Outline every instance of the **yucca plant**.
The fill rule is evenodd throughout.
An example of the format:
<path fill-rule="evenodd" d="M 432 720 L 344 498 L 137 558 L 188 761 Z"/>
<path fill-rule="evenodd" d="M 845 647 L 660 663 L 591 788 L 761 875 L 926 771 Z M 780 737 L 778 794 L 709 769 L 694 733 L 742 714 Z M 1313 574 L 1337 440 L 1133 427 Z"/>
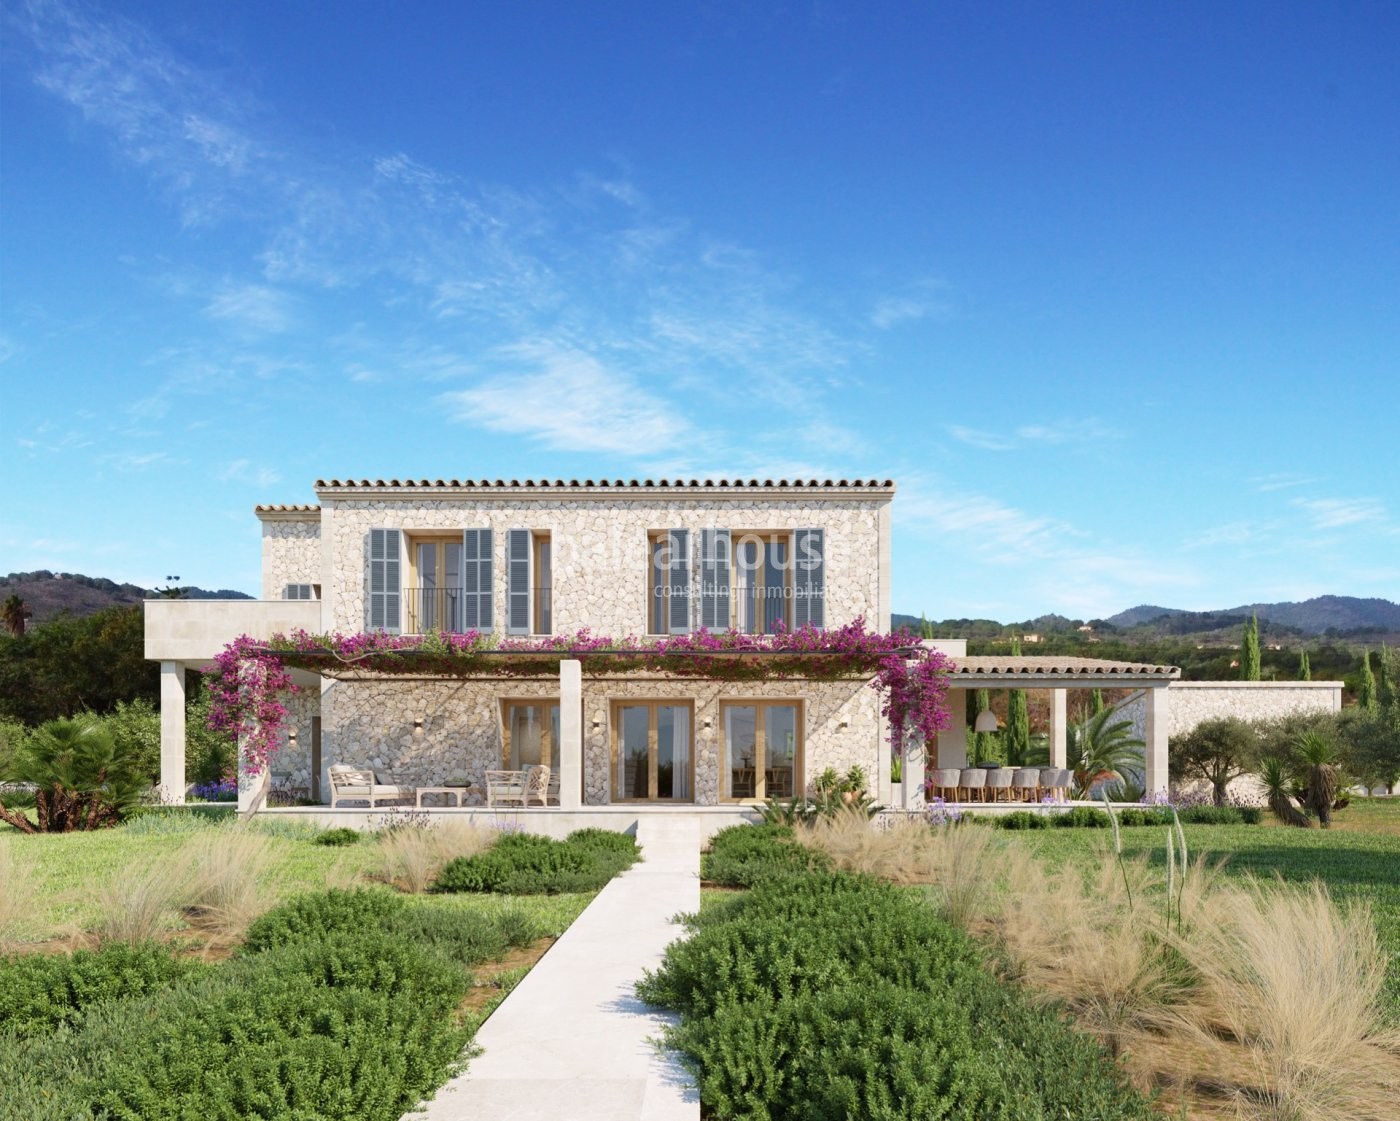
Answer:
<path fill-rule="evenodd" d="M 1300 734 L 1295 742 L 1306 785 L 1306 804 L 1311 812 L 1315 814 L 1323 828 L 1330 827 L 1338 786 L 1338 752 L 1333 742 L 1320 732 L 1311 730 Z"/>
<path fill-rule="evenodd" d="M 1286 824 L 1305 828 L 1311 825 L 1309 818 L 1294 804 L 1292 795 L 1293 777 L 1286 762 L 1274 755 L 1260 760 L 1260 777 L 1265 789 L 1268 805 L 1277 818 Z"/>

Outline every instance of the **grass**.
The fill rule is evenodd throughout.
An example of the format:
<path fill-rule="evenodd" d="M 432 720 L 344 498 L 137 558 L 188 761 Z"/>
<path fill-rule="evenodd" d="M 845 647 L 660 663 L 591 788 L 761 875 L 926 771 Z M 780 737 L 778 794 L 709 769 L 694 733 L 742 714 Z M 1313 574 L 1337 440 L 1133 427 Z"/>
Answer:
<path fill-rule="evenodd" d="M 1385 984 L 1387 1017 L 1400 1025 L 1400 849 L 1400 798 L 1356 800 L 1337 816 L 1337 824 L 1330 830 L 1290 828 L 1270 821 L 1258 826 L 1185 826 L 1185 834 L 1192 853 L 1228 858 L 1223 871 L 1227 878 L 1253 877 L 1301 885 L 1317 880 L 1325 883 L 1338 904 L 1365 903 L 1370 906 L 1381 945 L 1391 958 Z M 1087 871 L 1097 866 L 1097 856 L 1107 839 L 1097 830 L 1046 830 L 1017 834 L 1019 842 L 1053 867 L 1075 864 Z M 1165 835 L 1151 828 L 1123 830 L 1124 855 L 1145 859 L 1157 872 L 1165 874 Z"/>

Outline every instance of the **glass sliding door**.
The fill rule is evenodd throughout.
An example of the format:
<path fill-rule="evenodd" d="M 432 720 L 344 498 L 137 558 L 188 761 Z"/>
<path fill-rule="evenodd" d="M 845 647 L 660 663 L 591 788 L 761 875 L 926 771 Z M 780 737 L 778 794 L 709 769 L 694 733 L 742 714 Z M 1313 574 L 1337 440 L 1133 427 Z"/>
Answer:
<path fill-rule="evenodd" d="M 752 702 L 748 703 L 722 703 L 721 709 L 724 738 L 721 784 L 721 799 L 733 801 L 763 800 L 767 798 L 791 798 L 798 792 L 802 745 L 801 707 L 795 702 Z"/>
<path fill-rule="evenodd" d="M 618 801 L 636 800 L 690 802 L 693 798 L 692 709 L 690 703 L 661 702 L 619 703 L 613 707 L 613 800 Z"/>
<path fill-rule="evenodd" d="M 555 769 L 559 767 L 558 753 L 560 709 L 556 702 L 507 702 L 505 706 L 505 739 L 503 755 L 503 767 L 514 770 L 533 765 L 544 765 Z"/>

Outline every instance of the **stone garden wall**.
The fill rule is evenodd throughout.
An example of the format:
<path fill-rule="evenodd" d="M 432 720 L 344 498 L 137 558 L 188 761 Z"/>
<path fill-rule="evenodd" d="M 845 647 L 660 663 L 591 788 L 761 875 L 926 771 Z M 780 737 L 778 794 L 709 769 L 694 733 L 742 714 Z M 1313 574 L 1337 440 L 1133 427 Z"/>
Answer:
<path fill-rule="evenodd" d="M 1233 716 L 1246 721 L 1268 720 L 1296 713 L 1323 713 L 1340 711 L 1343 682 L 1265 682 L 1175 681 L 1168 688 L 1170 711 L 1169 737 L 1185 734 L 1206 720 Z M 1139 692 L 1129 697 L 1117 707 L 1118 711 L 1133 722 L 1134 734 L 1141 738 L 1145 735 L 1145 695 Z"/>

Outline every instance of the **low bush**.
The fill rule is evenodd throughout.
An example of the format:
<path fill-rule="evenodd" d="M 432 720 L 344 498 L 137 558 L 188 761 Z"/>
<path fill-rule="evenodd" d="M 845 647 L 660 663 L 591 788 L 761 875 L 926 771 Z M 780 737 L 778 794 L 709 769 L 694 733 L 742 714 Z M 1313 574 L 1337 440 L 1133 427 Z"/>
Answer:
<path fill-rule="evenodd" d="M 368 928 L 382 928 L 405 907 L 405 901 L 385 889 L 334 890 L 299 896 L 264 914 L 248 928 L 241 952 L 246 955 L 260 953 L 294 941 L 322 938 L 340 932 Z"/>
<path fill-rule="evenodd" d="M 312 840 L 314 844 L 333 847 L 348 846 L 360 843 L 363 837 L 361 831 L 347 827 L 327 828 L 315 836 Z"/>
<path fill-rule="evenodd" d="M 442 870 L 432 888 L 434 892 L 496 892 L 510 894 L 550 894 L 599 890 L 613 877 L 636 861 L 640 852 L 630 837 L 626 849 L 618 842 L 604 842 L 595 835 L 597 831 L 587 830 L 581 839 L 561 841 L 526 833 L 507 834 L 484 852 L 450 861 Z"/>
<path fill-rule="evenodd" d="M 1202 805 L 1182 808 L 1178 811 L 1182 824 L 1209 825 L 1258 825 L 1262 819 L 1262 809 L 1258 807 L 1225 805 Z"/>
<path fill-rule="evenodd" d="M 1017 989 L 984 970 L 975 946 L 907 890 L 847 873 L 818 873 L 771 881 L 696 920 L 692 937 L 668 948 L 662 966 L 637 986 L 641 998 L 682 1013 L 668 1039 L 696 1072 L 702 1105 L 713 1118 L 824 1121 L 851 1118 L 1097 1118 L 1101 1121 L 1152 1116 L 1149 1102 L 1130 1088 L 1096 1042 L 1072 1030 L 1053 1009 L 1036 1009 Z"/>
<path fill-rule="evenodd" d="M 130 998 L 168 987 L 198 971 L 201 966 L 176 960 L 167 949 L 153 942 L 130 944 L 117 942 L 96 951 L 80 950 L 68 955 L 32 954 L 0 959 L 0 1029 L 22 1037 L 46 1032 L 60 1024 L 76 1022 L 89 1008 L 114 1000 Z"/>
<path fill-rule="evenodd" d="M 995 819 L 996 823 L 1000 828 L 1008 830 L 1020 830 L 1043 829 L 1050 827 L 1050 821 L 1046 815 L 1027 810 L 1018 810 Z"/>
<path fill-rule="evenodd" d="M 737 825 L 720 830 L 711 838 L 709 851 L 701 856 L 701 880 L 726 886 L 751 887 L 758 883 L 831 867 L 831 859 L 824 853 L 794 844 L 794 828 L 784 825 Z"/>
<path fill-rule="evenodd" d="M 1053 827 L 1061 828 L 1109 828 L 1111 823 L 1108 815 L 1105 811 L 1085 806 L 1077 806 L 1069 810 L 1055 815 L 1052 820 Z"/>

